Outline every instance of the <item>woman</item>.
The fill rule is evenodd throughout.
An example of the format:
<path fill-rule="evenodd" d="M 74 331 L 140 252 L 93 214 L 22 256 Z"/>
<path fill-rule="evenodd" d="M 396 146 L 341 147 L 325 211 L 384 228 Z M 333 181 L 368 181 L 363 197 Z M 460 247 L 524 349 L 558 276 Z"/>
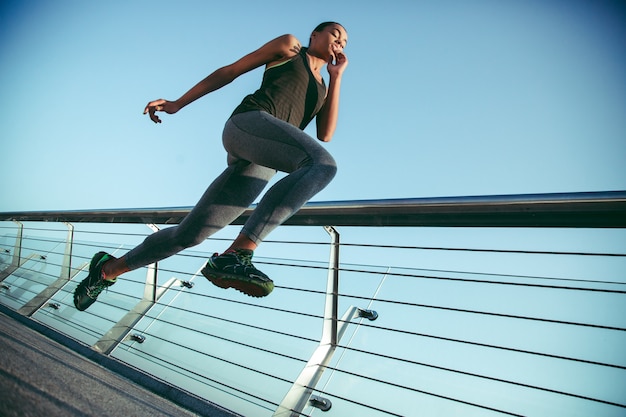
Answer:
<path fill-rule="evenodd" d="M 324 22 L 316 27 L 310 37 L 309 47 L 304 48 L 293 34 L 280 36 L 231 64 L 216 70 L 174 102 L 160 99 L 148 103 L 144 111 L 154 123 L 162 123 L 156 112 L 173 114 L 199 98 L 228 84 L 242 74 L 264 65 L 265 71 L 261 87 L 253 94 L 246 96 L 226 123 L 223 134 L 223 143 L 227 153 L 228 167 L 208 188 L 198 203 L 178 226 L 161 230 L 147 237 L 144 242 L 120 258 L 116 258 L 104 252 L 97 253 L 91 260 L 88 276 L 77 287 L 74 293 L 74 304 L 81 312 L 93 304 L 103 289 L 114 284 L 119 275 L 165 258 L 202 242 L 209 236 L 231 223 L 251 205 L 277 171 L 289 173 L 269 189 L 259 203 L 235 240 L 222 254 L 213 254 L 202 270 L 202 274 L 219 288 L 234 288 L 253 297 L 267 296 L 274 288 L 273 281 L 251 263 L 254 250 L 271 231 L 285 221 L 332 180 L 336 172 L 335 161 L 321 144 L 302 131 L 316 117 L 317 138 L 324 142 L 330 141 L 336 128 L 342 75 L 348 63 L 343 51 L 347 41 L 347 33 L 343 26 L 334 22 Z M 326 85 L 320 71 L 326 65 L 330 84 Z"/>

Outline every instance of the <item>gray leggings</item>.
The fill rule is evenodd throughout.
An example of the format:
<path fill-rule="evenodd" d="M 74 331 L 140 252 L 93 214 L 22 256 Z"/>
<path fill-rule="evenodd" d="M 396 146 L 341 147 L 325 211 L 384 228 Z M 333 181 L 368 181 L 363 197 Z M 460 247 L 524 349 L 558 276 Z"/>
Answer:
<path fill-rule="evenodd" d="M 197 204 L 179 225 L 163 229 L 147 237 L 144 242 L 127 253 L 124 257 L 127 265 L 131 270 L 150 264 L 201 243 L 208 237 L 228 225 L 243 213 L 254 201 L 278 170 L 289 174 L 271 187 L 263 197 L 242 229 L 242 233 L 258 244 L 274 229 L 294 214 L 312 197 L 326 186 L 335 176 L 337 168 L 334 160 L 321 144 L 298 128 L 261 111 L 251 111 L 232 116 L 226 123 L 223 134 L 223 143 L 228 155 L 228 165 L 224 172 L 209 186 Z"/>

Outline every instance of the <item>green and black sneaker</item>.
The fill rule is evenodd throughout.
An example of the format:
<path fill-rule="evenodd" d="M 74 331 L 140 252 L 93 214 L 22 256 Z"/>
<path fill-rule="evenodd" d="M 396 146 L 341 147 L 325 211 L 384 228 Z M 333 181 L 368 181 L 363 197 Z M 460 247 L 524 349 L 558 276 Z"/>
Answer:
<path fill-rule="evenodd" d="M 254 297 L 263 297 L 268 295 L 274 290 L 274 283 L 267 275 L 255 268 L 251 261 L 254 251 L 242 249 L 220 255 L 216 253 L 208 260 L 205 266 L 201 271 L 204 276 L 215 285 L 221 288 L 233 288 L 247 295 Z"/>
<path fill-rule="evenodd" d="M 74 304 L 77 309 L 81 311 L 85 310 L 95 302 L 99 294 L 106 288 L 114 284 L 117 280 L 104 280 L 103 275 L 102 268 L 105 262 L 115 258 L 111 255 L 104 252 L 99 252 L 93 256 L 90 264 L 88 276 L 84 280 L 80 282 L 74 292 Z"/>

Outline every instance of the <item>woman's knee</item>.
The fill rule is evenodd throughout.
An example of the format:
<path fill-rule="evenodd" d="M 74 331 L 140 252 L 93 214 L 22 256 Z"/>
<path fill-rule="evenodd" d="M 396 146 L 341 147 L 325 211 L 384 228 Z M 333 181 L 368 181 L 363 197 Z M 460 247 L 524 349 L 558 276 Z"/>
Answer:
<path fill-rule="evenodd" d="M 324 155 L 316 160 L 315 164 L 322 175 L 326 180 L 326 182 L 330 182 L 335 176 L 337 172 L 337 164 L 335 160 L 329 153 L 325 153 Z"/>

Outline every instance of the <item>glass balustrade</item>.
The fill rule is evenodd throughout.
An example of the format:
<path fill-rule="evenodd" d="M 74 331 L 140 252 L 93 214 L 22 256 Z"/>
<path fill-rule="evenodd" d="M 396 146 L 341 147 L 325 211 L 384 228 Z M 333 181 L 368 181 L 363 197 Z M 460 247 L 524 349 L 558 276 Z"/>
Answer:
<path fill-rule="evenodd" d="M 0 221 L 0 303 L 108 355 L 241 415 L 378 416 L 450 415 L 619 416 L 625 413 L 626 349 L 626 230 L 622 227 L 601 228 L 489 227 L 337 227 L 342 240 L 336 247 L 322 226 L 283 226 L 256 252 L 255 265 L 275 279 L 276 289 L 268 298 L 256 299 L 212 286 L 199 272 L 209 254 L 222 250 L 239 228 L 233 225 L 200 245 L 150 267 L 127 273 L 85 312 L 76 311 L 72 302 L 72 290 L 86 276 L 89 259 L 98 249 L 121 255 L 152 232 L 145 225 L 126 224 Z M 325 327 L 331 321 L 337 326 L 336 343 L 324 343 Z M 334 271 L 340 277 L 336 297 L 327 296 Z M 340 257 L 337 272 L 329 262 L 333 253 Z M 328 300 L 335 300 L 335 316 L 328 314 Z M 299 387 L 296 381 L 309 380 L 313 386 Z"/>

